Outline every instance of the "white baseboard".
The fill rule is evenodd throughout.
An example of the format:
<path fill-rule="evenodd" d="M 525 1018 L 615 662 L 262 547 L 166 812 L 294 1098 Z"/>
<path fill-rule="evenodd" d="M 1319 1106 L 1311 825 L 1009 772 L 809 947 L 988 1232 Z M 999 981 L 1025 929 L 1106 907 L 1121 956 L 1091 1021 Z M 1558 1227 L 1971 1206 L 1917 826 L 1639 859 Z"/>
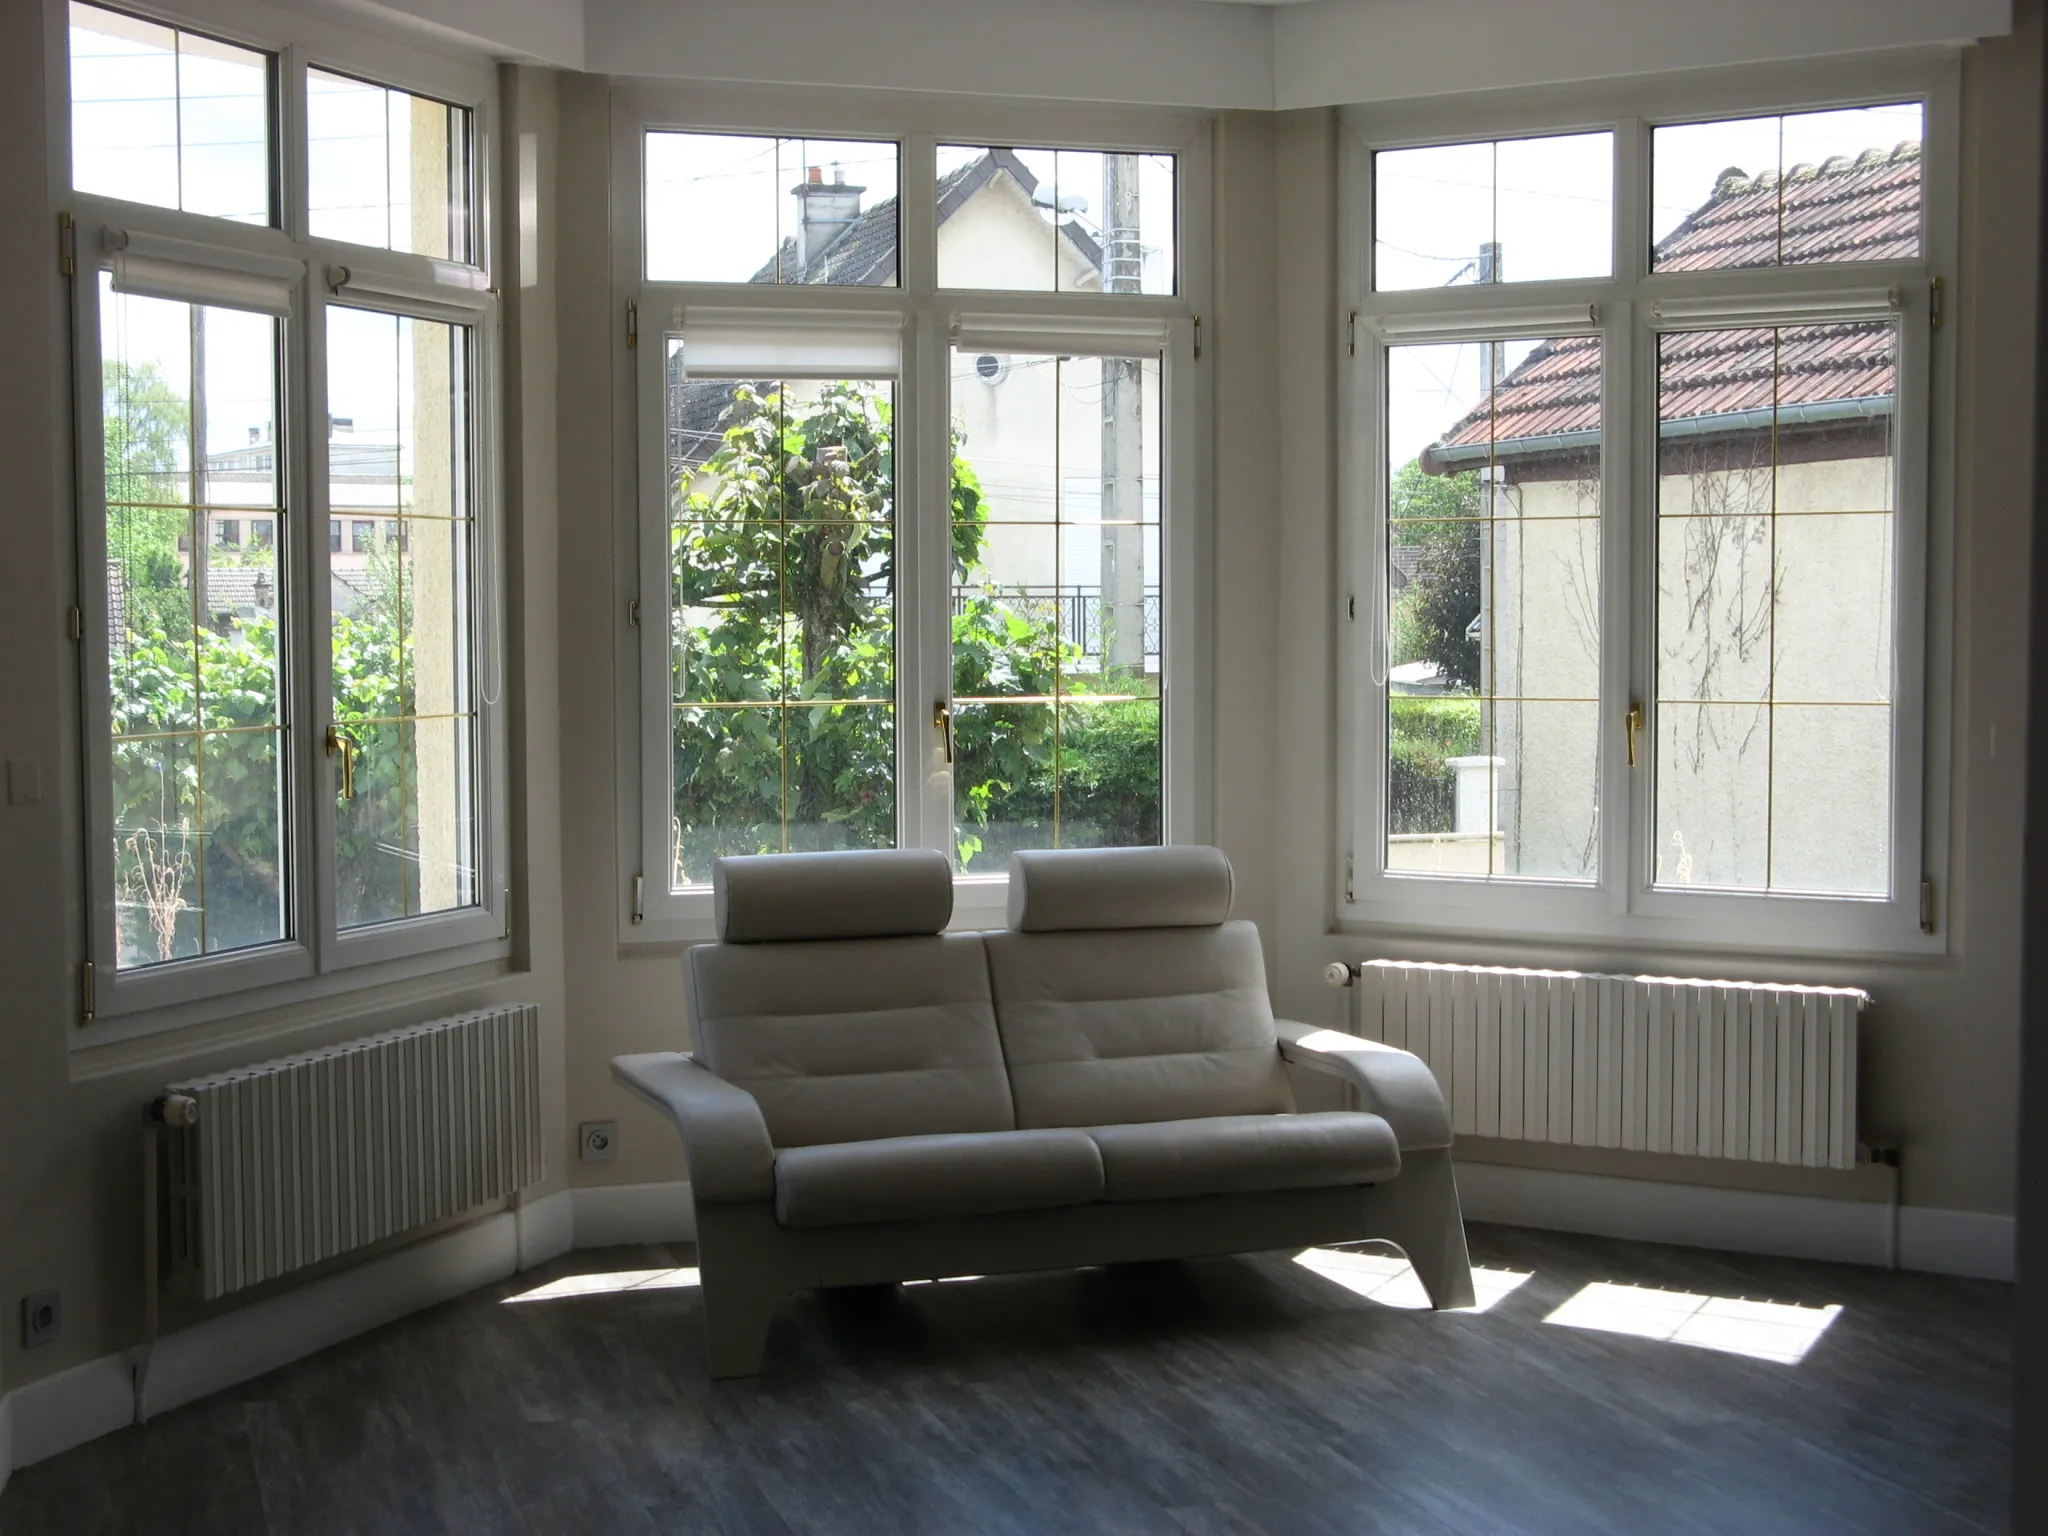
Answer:
<path fill-rule="evenodd" d="M 523 1271 L 569 1251 L 574 1245 L 574 1208 L 572 1191 L 564 1190 L 549 1196 L 523 1203 L 514 1212 L 517 1222 L 518 1268 Z"/>
<path fill-rule="evenodd" d="M 1456 1167 L 1461 1201 L 1467 1219 L 1672 1244 L 1882 1266 L 1892 1263 L 1891 1207 L 1882 1203 L 1758 1192 L 1492 1164 L 1461 1163 Z M 2010 1281 L 2014 1274 L 2015 1221 L 2010 1217 L 1908 1206 L 1900 1209 L 1896 1259 L 1900 1268 Z"/>
<path fill-rule="evenodd" d="M 2012 1282 L 2016 1276 L 2017 1223 L 2015 1217 L 1910 1206 L 1900 1208 L 1899 1259 L 1901 1268 Z"/>
<path fill-rule="evenodd" d="M 85 1362 L 13 1390 L 0 1408 L 9 1423 L 9 1468 L 22 1468 L 132 1423 L 134 1416 L 133 1361 L 130 1352 L 124 1351 Z"/>
<path fill-rule="evenodd" d="M 573 1189 L 574 1248 L 584 1248 L 694 1241 L 695 1234 L 694 1211 L 687 1181 L 591 1186 Z"/>
<path fill-rule="evenodd" d="M 695 1235 L 687 1182 L 565 1190 L 167 1335 L 150 1348 L 107 1355 L 0 1395 L 0 1488 L 10 1472 L 118 1429 L 270 1371 L 348 1338 L 476 1289 L 579 1247 L 686 1241 Z"/>
<path fill-rule="evenodd" d="M 143 1419 L 275 1369 L 338 1342 L 511 1275 L 519 1268 L 518 1221 L 508 1211 L 165 1336 L 153 1347 L 130 1416 Z"/>

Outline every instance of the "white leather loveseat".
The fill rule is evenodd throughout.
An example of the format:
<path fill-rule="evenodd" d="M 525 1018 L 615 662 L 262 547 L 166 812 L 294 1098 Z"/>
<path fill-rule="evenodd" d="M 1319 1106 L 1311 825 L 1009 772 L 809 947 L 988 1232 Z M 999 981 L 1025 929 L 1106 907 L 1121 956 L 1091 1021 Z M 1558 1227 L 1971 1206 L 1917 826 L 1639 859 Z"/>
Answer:
<path fill-rule="evenodd" d="M 1218 849 L 1179 848 L 1018 853 L 1012 866 L 1006 931 L 950 933 L 952 878 L 941 854 L 914 850 L 721 859 L 714 880 L 718 942 L 689 949 L 684 963 L 695 1050 L 615 1058 L 613 1076 L 675 1120 L 688 1158 L 712 1376 L 756 1374 L 775 1307 L 793 1290 L 1388 1239 L 1406 1251 L 1435 1307 L 1470 1305 L 1472 1284 L 1451 1164 L 1449 1118 L 1434 1079 L 1416 1056 L 1346 1035 L 1273 1020 L 1256 928 L 1230 919 L 1231 869 Z M 1287 1063 L 1346 1078 L 1361 1109 L 1297 1113 Z"/>

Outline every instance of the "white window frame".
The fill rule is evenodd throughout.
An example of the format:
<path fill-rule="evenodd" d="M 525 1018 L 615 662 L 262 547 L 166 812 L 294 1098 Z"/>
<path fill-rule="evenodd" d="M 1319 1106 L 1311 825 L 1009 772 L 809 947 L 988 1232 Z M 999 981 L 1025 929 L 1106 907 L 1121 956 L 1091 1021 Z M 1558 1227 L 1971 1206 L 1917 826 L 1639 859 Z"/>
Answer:
<path fill-rule="evenodd" d="M 105 7 L 274 54 L 273 149 L 274 225 L 261 227 L 78 192 L 71 188 L 68 5 L 45 0 L 51 133 L 49 170 L 54 204 L 70 218 L 78 546 L 77 587 L 86 931 L 83 955 L 90 1001 L 69 1041 L 75 1050 L 400 979 L 505 959 L 510 954 L 502 518 L 499 500 L 500 381 L 497 300 L 491 285 L 496 86 L 488 64 L 463 62 L 236 0 L 199 0 L 187 7 L 118 3 Z M 201 303 L 209 274 L 267 274 L 290 283 L 277 388 L 282 512 L 273 543 L 279 559 L 285 856 L 286 938 L 244 949 L 122 971 L 116 966 L 111 809 L 100 364 L 99 279 L 124 237 L 133 249 L 172 253 L 194 273 Z M 469 326 L 472 388 L 468 478 L 474 524 L 470 629 L 475 712 L 476 905 L 342 931 L 336 925 L 333 834 L 337 769 L 322 749 L 330 712 L 330 595 L 326 440 L 325 312 L 332 303 Z M 309 237 L 304 73 L 310 65 L 435 99 L 471 112 L 471 265 Z"/>
<path fill-rule="evenodd" d="M 1939 893 L 1948 864 L 1949 676 L 1951 650 L 1953 329 L 1930 327 L 1931 280 L 1954 271 L 1959 165 L 1959 64 L 1947 52 L 1892 64 L 1799 66 L 1611 89 L 1520 93 L 1466 104 L 1345 110 L 1340 138 L 1339 441 L 1340 556 L 1345 592 L 1337 652 L 1340 806 L 1333 906 L 1337 931 L 1599 943 L 1618 949 L 1937 954 L 1948 946 Z M 1899 301 L 1892 891 L 1887 899 L 1677 889 L 1653 884 L 1656 636 L 1656 334 L 1734 322 L 1658 320 L 1660 299 L 1722 298 L 1776 324 L 1821 317 L 1843 291 L 1895 290 Z M 1384 377 L 1389 344 L 1595 333 L 1603 339 L 1599 864 L 1594 882 L 1436 877 L 1384 871 L 1386 763 Z M 1648 272 L 1651 126 L 1908 101 L 1924 103 L 1922 256 L 1912 260 L 1668 274 Z M 1602 130 L 1615 134 L 1613 276 L 1376 293 L 1371 289 L 1373 152 L 1385 149 Z M 1628 766 L 1627 709 L 1644 706 L 1639 769 Z M 1933 881 L 1932 919 L 1923 922 L 1923 881 Z"/>
<path fill-rule="evenodd" d="M 951 702 L 949 551 L 950 447 L 949 349 L 961 315 L 1015 325 L 1019 352 L 1055 345 L 1074 355 L 1117 351 L 1135 330 L 1162 336 L 1163 609 L 1164 840 L 1197 843 L 1212 836 L 1209 488 L 1196 440 L 1211 397 L 1207 369 L 1198 362 L 1197 329 L 1208 291 L 1210 125 L 1206 115 L 852 96 L 824 104 L 811 92 L 627 83 L 613 88 L 613 293 L 637 318 L 637 346 L 629 343 L 623 319 L 614 340 L 618 483 L 615 512 L 619 843 L 618 937 L 625 944 L 693 942 L 714 936 L 709 888 L 668 889 L 668 812 L 659 804 L 667 778 L 666 569 L 661 357 L 675 312 L 737 308 L 813 317 L 828 329 L 834 315 L 888 313 L 900 317 L 903 366 L 897 381 L 897 730 L 899 845 L 952 849 L 952 786 L 931 721 L 934 702 Z M 898 145 L 898 282 L 890 287 L 651 282 L 644 278 L 642 148 L 645 133 L 665 130 L 892 141 Z M 936 286 L 935 148 L 940 142 L 1159 153 L 1176 155 L 1175 296 L 940 289 Z M 1000 923 L 1008 875 L 963 875 L 955 880 L 955 927 Z"/>

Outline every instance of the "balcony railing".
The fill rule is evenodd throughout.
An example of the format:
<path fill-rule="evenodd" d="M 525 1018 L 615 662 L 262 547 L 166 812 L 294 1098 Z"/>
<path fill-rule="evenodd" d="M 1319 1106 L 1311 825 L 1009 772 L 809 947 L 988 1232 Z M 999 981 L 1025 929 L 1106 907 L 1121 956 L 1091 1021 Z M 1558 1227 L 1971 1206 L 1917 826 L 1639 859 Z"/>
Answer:
<path fill-rule="evenodd" d="M 956 617 L 967 612 L 971 603 L 982 595 L 990 596 L 1018 615 L 1038 624 L 1057 623 L 1060 641 L 1076 646 L 1083 658 L 1099 662 L 1102 654 L 1104 602 L 1099 588 L 1072 586 L 1023 586 L 958 592 L 953 597 L 953 612 Z M 1144 589 L 1144 654 L 1148 670 L 1157 670 L 1161 646 L 1162 613 L 1160 588 L 1154 586 Z"/>

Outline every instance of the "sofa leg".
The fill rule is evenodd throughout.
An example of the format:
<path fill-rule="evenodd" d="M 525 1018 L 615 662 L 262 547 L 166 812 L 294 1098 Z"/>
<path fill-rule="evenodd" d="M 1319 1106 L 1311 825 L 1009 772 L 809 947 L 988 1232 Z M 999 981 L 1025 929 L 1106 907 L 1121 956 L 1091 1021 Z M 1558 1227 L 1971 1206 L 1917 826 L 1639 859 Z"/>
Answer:
<path fill-rule="evenodd" d="M 1436 1310 L 1469 1307 L 1476 1301 L 1450 1151 L 1445 1149 L 1403 1154 L 1401 1172 L 1393 1181 L 1373 1188 L 1371 1236 L 1391 1241 L 1403 1249 Z"/>
<path fill-rule="evenodd" d="M 777 1261 L 777 1229 L 771 1205 L 760 1203 L 697 1205 L 695 1211 L 700 1294 L 703 1308 L 709 1374 L 714 1380 L 758 1375 L 771 1322 L 787 1288 Z"/>
<path fill-rule="evenodd" d="M 781 1297 L 757 1285 L 716 1283 L 708 1276 L 702 1276 L 701 1285 L 709 1374 L 715 1380 L 759 1375 L 768 1333 Z"/>

